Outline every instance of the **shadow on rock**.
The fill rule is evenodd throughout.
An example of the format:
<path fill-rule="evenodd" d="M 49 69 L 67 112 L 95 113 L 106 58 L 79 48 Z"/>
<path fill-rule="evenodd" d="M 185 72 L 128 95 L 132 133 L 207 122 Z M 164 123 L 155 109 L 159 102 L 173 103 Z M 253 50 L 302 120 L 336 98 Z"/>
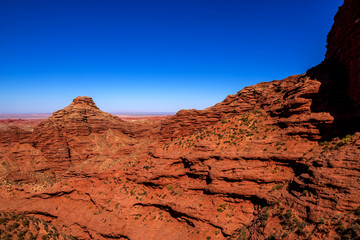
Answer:
<path fill-rule="evenodd" d="M 352 99 L 356 99 L 350 94 L 349 81 L 349 76 L 348 72 L 344 66 L 334 61 L 325 61 L 317 66 L 307 71 L 306 75 L 312 79 L 316 79 L 321 82 L 321 85 L 318 94 L 313 99 L 311 107 L 311 112 L 329 112 L 334 118 L 333 122 L 329 127 L 320 128 L 322 138 L 325 140 L 335 137 L 341 137 L 349 134 L 353 134 L 360 130 L 360 104 Z"/>

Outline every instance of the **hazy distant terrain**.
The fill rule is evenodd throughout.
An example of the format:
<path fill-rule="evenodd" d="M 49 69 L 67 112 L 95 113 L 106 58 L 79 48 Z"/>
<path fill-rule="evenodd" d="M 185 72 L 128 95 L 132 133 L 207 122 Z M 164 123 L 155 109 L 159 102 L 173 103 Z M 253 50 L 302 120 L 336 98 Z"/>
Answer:
<path fill-rule="evenodd" d="M 53 114 L 49 113 L 35 113 L 33 114 L 0 114 L 0 119 L 46 119 L 48 118 Z M 112 114 L 121 118 L 127 119 L 138 118 L 157 117 L 170 116 L 176 114 L 174 113 L 168 112 L 170 113 L 112 113 Z"/>

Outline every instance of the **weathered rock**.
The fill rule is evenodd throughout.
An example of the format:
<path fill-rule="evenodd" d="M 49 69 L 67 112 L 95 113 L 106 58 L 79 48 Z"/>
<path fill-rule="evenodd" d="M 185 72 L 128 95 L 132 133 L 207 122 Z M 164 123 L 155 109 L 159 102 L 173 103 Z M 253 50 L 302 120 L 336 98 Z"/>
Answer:
<path fill-rule="evenodd" d="M 325 61 L 330 61 L 343 67 L 346 69 L 346 74 L 343 79 L 339 79 L 347 88 L 348 96 L 355 102 L 359 104 L 360 102 L 360 42 L 359 44 L 360 36 L 360 2 L 356 0 L 352 0 L 348 1 L 345 1 L 342 7 L 340 7 L 338 12 L 335 17 L 334 25 L 328 35 L 327 41 L 328 43 Z"/>
<path fill-rule="evenodd" d="M 360 235 L 360 142 L 357 89 L 359 67 L 356 63 L 358 44 L 358 30 L 356 21 L 359 11 L 358 1 L 346 0 L 336 17 L 334 26 L 328 37 L 328 51 L 325 61 L 304 74 L 247 87 L 214 106 L 204 110 L 183 110 L 162 122 L 137 124 L 123 121 L 99 110 L 89 97 L 77 97 L 68 107 L 56 112 L 47 120 L 38 125 L 33 132 L 16 128 L 3 128 L 4 134 L 0 139 L 1 176 L 0 195 L 0 210 L 13 211 L 34 215 L 52 223 L 59 230 L 60 236 L 70 235 L 79 239 L 338 239 L 358 239 Z"/>
<path fill-rule="evenodd" d="M 333 121 L 333 117 L 328 112 L 317 113 L 311 111 L 312 101 L 312 97 L 316 95 L 321 84 L 319 81 L 312 79 L 305 75 L 296 75 L 279 81 L 267 82 L 244 88 L 235 95 L 228 96 L 224 101 L 202 111 L 194 110 L 183 110 L 167 120 L 162 125 L 161 132 L 161 137 L 165 140 L 187 135 L 193 133 L 213 124 L 219 120 L 234 116 L 253 110 L 260 109 L 268 113 L 274 120 L 274 124 L 286 129 L 289 135 L 300 135 L 309 139 L 321 139 L 320 128 L 328 128 Z"/>

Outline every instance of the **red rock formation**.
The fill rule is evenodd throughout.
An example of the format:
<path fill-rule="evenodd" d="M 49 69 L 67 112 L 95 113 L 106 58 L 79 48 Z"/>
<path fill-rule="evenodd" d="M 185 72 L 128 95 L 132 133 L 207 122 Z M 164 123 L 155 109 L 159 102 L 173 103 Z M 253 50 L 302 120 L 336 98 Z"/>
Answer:
<path fill-rule="evenodd" d="M 63 171 L 70 167 L 72 162 L 79 163 L 94 155 L 93 151 L 84 151 L 84 149 L 88 149 L 89 145 L 94 147 L 93 143 L 89 137 L 92 133 L 102 133 L 110 129 L 114 129 L 124 131 L 125 127 L 125 123 L 118 118 L 107 113 L 101 112 L 90 97 L 77 97 L 69 106 L 54 113 L 48 120 L 44 121 L 35 128 L 32 137 L 33 146 L 41 151 L 44 155 L 51 163 L 53 171 Z"/>
<path fill-rule="evenodd" d="M 193 110 L 181 111 L 163 124 L 161 132 L 162 137 L 166 140 L 193 133 L 221 119 L 254 109 L 261 108 L 268 112 L 273 116 L 278 116 L 279 124 L 289 129 L 289 134 L 295 134 L 303 132 L 303 136 L 313 139 L 327 138 L 339 135 L 345 135 L 360 130 L 360 87 L 360 9 L 360 3 L 356 0 L 349 0 L 344 3 L 335 17 L 335 22 L 328 36 L 328 49 L 325 60 L 322 64 L 311 69 L 304 75 L 290 77 L 283 80 L 259 84 L 245 88 L 236 94 L 228 96 L 223 102 L 202 111 Z"/>
<path fill-rule="evenodd" d="M 222 102 L 202 111 L 194 110 L 183 110 L 167 120 L 162 124 L 161 135 L 164 139 L 172 139 L 193 133 L 213 124 L 218 121 L 225 118 L 247 112 L 254 109 L 261 109 L 269 113 L 274 120 L 274 125 L 278 125 L 282 128 L 286 128 L 289 135 L 300 135 L 312 139 L 321 139 L 319 127 L 327 128 L 333 121 L 333 117 L 327 112 L 316 113 L 311 111 L 312 102 L 312 98 L 319 90 L 321 83 L 305 75 L 297 75 L 282 80 L 263 83 L 244 88 L 235 95 L 230 95 Z"/>
<path fill-rule="evenodd" d="M 329 112 L 335 118 L 331 128 L 323 131 L 324 137 L 352 134 L 357 131 L 360 131 L 360 127 L 358 123 L 360 119 L 360 63 L 360 5 L 359 1 L 348 0 L 344 2 L 343 6 L 339 8 L 339 10 L 335 17 L 335 21 L 327 39 L 328 43 L 326 57 L 323 63 L 307 72 L 307 74 L 310 78 L 319 80 L 322 83 L 318 93 L 314 98 L 312 109 L 313 112 Z"/>
<path fill-rule="evenodd" d="M 335 22 L 327 38 L 328 45 L 327 46 L 326 61 L 331 61 L 345 67 L 347 71 L 349 79 L 348 86 L 348 93 L 351 99 L 352 99 L 359 104 L 360 102 L 360 30 L 360 2 L 356 0 L 349 1 L 345 1 L 342 7 L 340 7 L 338 12 L 335 17 Z"/>
<path fill-rule="evenodd" d="M 0 142 L 0 153 L 1 161 L 0 210 L 13 211 L 40 217 L 56 226 L 61 236 L 70 235 L 78 239 L 309 239 L 358 239 L 360 235 L 360 136 L 357 119 L 358 113 L 356 91 L 349 89 L 349 85 L 358 83 L 354 77 L 359 68 L 346 59 L 353 57 L 348 44 L 340 44 L 351 40 L 350 36 L 358 30 L 346 30 L 358 12 L 357 1 L 345 0 L 344 6 L 340 9 L 329 37 L 329 50 L 325 61 L 305 74 L 247 87 L 236 94 L 228 96 L 223 102 L 204 110 L 183 110 L 159 124 L 151 124 L 127 122 L 99 110 L 90 98 L 80 97 L 67 107 L 55 113 L 31 132 L 10 131 Z"/>
<path fill-rule="evenodd" d="M 138 149 L 137 143 L 140 143 L 136 139 L 157 130 L 158 122 L 153 121 L 147 125 L 141 122 L 132 123 L 121 119 L 108 113 L 101 112 L 90 97 L 77 97 L 70 105 L 63 109 L 56 112 L 48 119 L 42 122 L 33 129 L 18 127 L 19 123 L 11 121 L 7 124 L 3 120 L 3 125 L 0 129 L 2 133 L 0 136 L 0 142 L 2 146 L 0 155 L 4 161 L 2 175 L 7 175 L 8 179 L 21 181 L 40 178 L 32 173 L 40 171 L 47 176 L 55 174 L 60 175 L 64 175 L 66 171 L 80 163 L 94 164 L 104 161 L 114 161 L 122 156 L 131 154 Z M 88 169 L 87 174 L 91 174 L 94 169 Z M 36 161 L 26 162 L 30 159 L 36 159 Z M 43 179 L 44 175 L 39 177 Z"/>

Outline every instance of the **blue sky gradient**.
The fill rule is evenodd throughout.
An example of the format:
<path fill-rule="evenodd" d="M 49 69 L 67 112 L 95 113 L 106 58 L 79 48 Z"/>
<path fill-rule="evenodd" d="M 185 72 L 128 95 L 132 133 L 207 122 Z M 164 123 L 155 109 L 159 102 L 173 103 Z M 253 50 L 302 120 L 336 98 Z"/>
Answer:
<path fill-rule="evenodd" d="M 192 108 L 203 109 L 223 100 L 227 95 L 236 93 L 245 86 L 302 73 L 321 62 L 326 51 L 326 36 L 333 23 L 333 18 L 342 0 L 256 0 L 250 1 L 232 0 L 51 0 L 0 0 L 0 113 L 51 113 L 68 105 L 76 96 L 91 96 L 101 110 L 109 112 L 175 112 L 179 110 Z"/>

